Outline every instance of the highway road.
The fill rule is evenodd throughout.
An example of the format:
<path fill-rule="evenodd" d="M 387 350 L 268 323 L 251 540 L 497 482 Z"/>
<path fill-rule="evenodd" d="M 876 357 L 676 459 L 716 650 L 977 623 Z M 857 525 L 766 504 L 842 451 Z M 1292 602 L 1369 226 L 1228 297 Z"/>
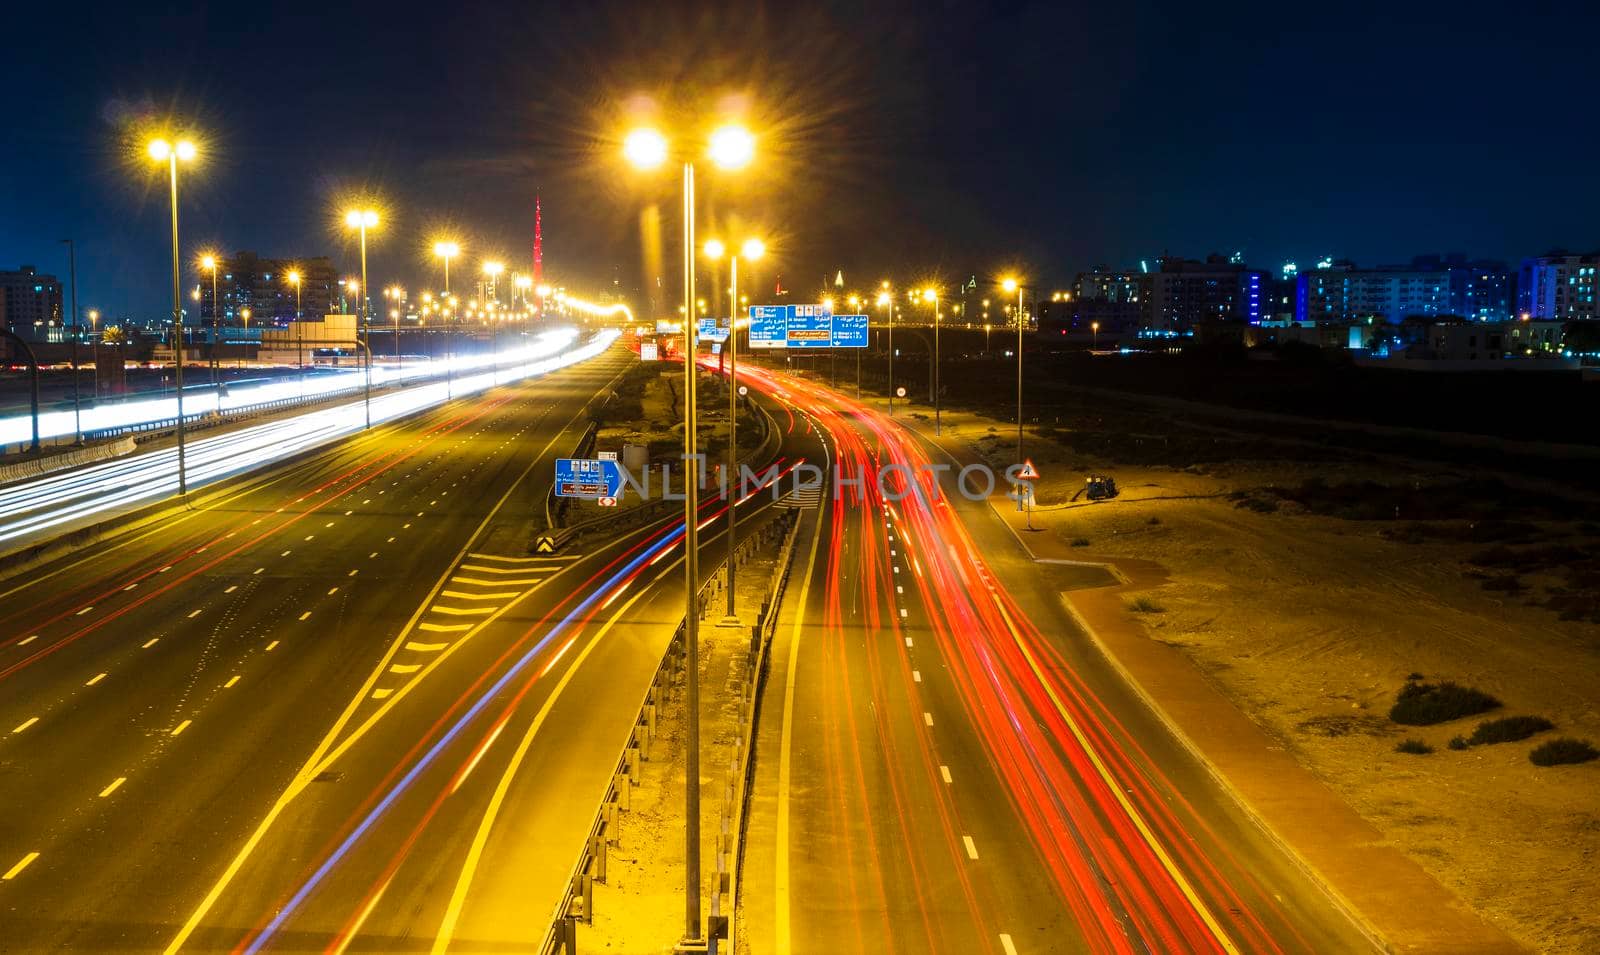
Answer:
<path fill-rule="evenodd" d="M 0 941 L 0 950 L 160 950 L 171 943 L 284 792 L 294 788 L 309 756 L 357 733 L 370 708 L 402 697 L 407 686 L 468 627 L 577 562 L 531 560 L 502 533 L 542 507 L 552 458 L 571 451 L 588 400 L 632 358 L 618 349 L 584 364 L 459 401 L 366 433 L 254 480 L 161 524 L 106 541 L 0 582 Z M 343 767 L 310 784 L 316 797 L 342 790 Z M 500 548 L 486 559 L 471 556 L 486 540 Z"/>
<path fill-rule="evenodd" d="M 919 495 L 892 474 L 884 496 L 874 475 L 886 464 L 925 470 L 938 453 L 874 408 L 776 372 L 753 370 L 756 387 L 781 397 L 845 478 L 867 477 L 865 494 L 824 495 L 814 516 L 821 533 L 807 573 L 795 572 L 804 603 L 784 608 L 761 716 L 755 797 L 745 859 L 743 937 L 755 953 L 960 952 L 1316 952 L 1368 950 L 1368 943 L 1270 839 L 1260 832 L 1085 640 L 1058 599 L 1068 582 L 1062 569 L 1036 566 L 985 503 L 960 498 L 954 479 L 924 478 Z"/>

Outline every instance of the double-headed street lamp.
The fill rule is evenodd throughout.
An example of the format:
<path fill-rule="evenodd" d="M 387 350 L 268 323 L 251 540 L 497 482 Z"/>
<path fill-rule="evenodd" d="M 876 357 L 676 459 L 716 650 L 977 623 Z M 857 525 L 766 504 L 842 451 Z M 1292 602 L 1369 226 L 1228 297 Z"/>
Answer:
<path fill-rule="evenodd" d="M 368 209 L 350 209 L 345 216 L 346 226 L 359 230 L 360 244 L 361 278 L 358 293 L 361 306 L 362 324 L 365 328 L 366 338 L 363 344 L 366 356 L 365 397 L 366 428 L 370 429 L 371 424 L 370 407 L 372 373 L 372 354 L 370 344 L 370 308 L 367 293 L 367 230 L 378 226 L 379 216 L 376 210 Z"/>
<path fill-rule="evenodd" d="M 697 411 L 695 393 L 695 235 L 694 160 L 686 158 L 682 165 L 683 291 L 685 390 L 685 498 L 684 525 L 686 597 L 685 636 L 687 673 L 686 698 L 688 743 L 686 757 L 686 901 L 685 942 L 698 942 L 704 939 L 700 902 L 701 876 L 700 849 L 698 615 L 698 472 L 692 481 L 687 472 L 697 459 Z M 715 130 L 706 144 L 708 156 L 716 166 L 730 170 L 744 168 L 754 157 L 755 137 L 741 126 L 727 125 Z M 623 155 L 629 163 L 640 170 L 653 170 L 663 165 L 669 157 L 668 139 L 657 129 L 642 127 L 629 132 L 623 142 Z"/>
<path fill-rule="evenodd" d="M 750 238 L 743 243 L 739 253 L 730 257 L 730 323 L 724 351 L 728 361 L 729 396 L 729 443 L 726 454 L 724 483 L 733 482 L 728 507 L 728 585 L 726 589 L 726 611 L 723 625 L 740 627 L 740 621 L 736 613 L 736 591 L 733 576 L 737 521 L 736 508 L 742 488 L 738 479 L 737 436 L 737 415 L 738 399 L 737 382 L 738 266 L 741 253 L 747 262 L 758 261 L 764 253 L 766 246 L 758 239 Z M 704 252 L 713 262 L 721 257 L 725 250 L 719 239 L 707 241 Z"/>
<path fill-rule="evenodd" d="M 439 241 L 434 244 L 433 251 L 435 256 L 443 259 L 444 267 L 444 293 L 448 297 L 450 290 L 449 268 L 450 260 L 460 254 L 460 247 L 458 243 L 453 241 Z"/>
<path fill-rule="evenodd" d="M 198 152 L 192 141 L 180 138 L 175 144 L 161 137 L 148 142 L 147 153 L 154 161 L 167 163 L 169 167 L 172 265 L 172 291 L 177 403 L 178 475 L 180 496 L 186 496 L 185 428 L 183 402 L 183 335 L 180 278 L 178 200 L 178 161 L 192 161 Z"/>

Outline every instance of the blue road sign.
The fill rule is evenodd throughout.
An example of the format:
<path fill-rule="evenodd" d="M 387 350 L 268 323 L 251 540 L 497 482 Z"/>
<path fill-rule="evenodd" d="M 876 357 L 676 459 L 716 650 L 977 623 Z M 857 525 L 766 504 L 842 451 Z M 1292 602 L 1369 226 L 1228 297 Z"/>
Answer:
<path fill-rule="evenodd" d="M 728 333 L 728 327 L 726 323 L 721 323 L 715 318 L 700 318 L 697 324 L 697 336 L 701 341 L 721 342 L 726 340 Z"/>
<path fill-rule="evenodd" d="M 869 317 L 865 315 L 833 315 L 832 320 L 832 327 L 830 344 L 834 347 L 863 348 L 868 346 Z"/>
<path fill-rule="evenodd" d="M 623 488 L 623 479 L 620 464 L 613 460 L 581 459 L 557 459 L 555 474 L 556 495 L 563 497 L 590 498 L 616 498 Z"/>
<path fill-rule="evenodd" d="M 833 315 L 829 306 L 817 304 L 790 305 L 785 339 L 787 348 L 825 348 L 831 345 Z"/>
<path fill-rule="evenodd" d="M 789 306 L 749 306 L 750 328 L 750 345 L 751 349 L 768 348 L 785 348 L 786 344 Z"/>

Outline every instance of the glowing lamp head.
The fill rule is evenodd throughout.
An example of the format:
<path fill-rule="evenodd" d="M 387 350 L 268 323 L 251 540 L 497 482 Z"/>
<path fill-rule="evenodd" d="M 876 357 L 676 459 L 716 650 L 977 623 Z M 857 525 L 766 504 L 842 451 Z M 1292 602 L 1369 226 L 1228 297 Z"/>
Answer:
<path fill-rule="evenodd" d="M 765 247 L 761 240 L 752 238 L 747 240 L 742 244 L 741 250 L 741 254 L 747 261 L 755 261 L 761 259 L 765 252 Z"/>
<path fill-rule="evenodd" d="M 152 159 L 159 161 L 164 161 L 170 158 L 172 154 L 172 147 L 170 143 L 164 139 L 157 138 L 150 141 L 147 147 L 148 153 Z"/>
<path fill-rule="evenodd" d="M 441 241 L 434 244 L 433 249 L 435 255 L 447 259 L 452 258 L 459 254 L 460 249 L 458 243 L 451 241 Z"/>
<path fill-rule="evenodd" d="M 200 263 L 203 269 L 215 271 L 218 264 L 214 255 L 207 254 L 202 257 Z"/>
<path fill-rule="evenodd" d="M 931 301 L 937 301 L 938 297 L 938 293 L 936 289 L 930 287 L 923 292 L 924 297 Z"/>
<path fill-rule="evenodd" d="M 667 141 L 661 133 L 653 128 L 643 127 L 629 132 L 623 140 L 623 153 L 626 160 L 636 168 L 643 170 L 655 169 L 666 161 L 668 149 Z"/>
<path fill-rule="evenodd" d="M 1018 284 L 1015 278 L 1007 277 L 1002 281 L 1002 288 L 1008 293 L 1017 291 Z"/>
<path fill-rule="evenodd" d="M 552 292 L 552 287 L 546 284 L 542 284 L 537 287 L 536 292 L 537 295 L 542 298 L 546 298 L 550 296 Z"/>
<path fill-rule="evenodd" d="M 516 287 L 525 291 L 533 286 L 531 277 L 524 275 L 518 275 L 515 281 Z"/>
<path fill-rule="evenodd" d="M 492 277 L 501 274 L 504 268 L 504 264 L 497 261 L 489 261 L 484 263 L 483 268 L 484 273 Z"/>
<path fill-rule="evenodd" d="M 728 125 L 718 129 L 712 134 L 709 144 L 709 156 L 715 164 L 724 169 L 735 170 L 746 166 L 753 160 L 755 149 L 755 138 L 748 130 L 736 125 Z"/>
<path fill-rule="evenodd" d="M 286 274 L 286 278 L 289 283 L 296 286 L 300 285 L 301 279 L 301 274 L 297 271 L 291 270 Z"/>
<path fill-rule="evenodd" d="M 889 293 L 885 292 L 881 292 L 877 297 L 876 304 L 881 307 L 888 307 L 891 303 L 892 299 Z"/>
<path fill-rule="evenodd" d="M 379 218 L 377 212 L 372 210 L 353 210 L 348 210 L 345 216 L 346 225 L 352 228 L 372 228 L 378 225 Z"/>
<path fill-rule="evenodd" d="M 823 297 L 821 304 L 829 310 L 833 309 L 834 300 L 830 297 Z"/>
<path fill-rule="evenodd" d="M 704 243 L 703 252 L 708 259 L 715 260 L 720 260 L 726 251 L 724 243 L 718 239 L 713 238 Z"/>

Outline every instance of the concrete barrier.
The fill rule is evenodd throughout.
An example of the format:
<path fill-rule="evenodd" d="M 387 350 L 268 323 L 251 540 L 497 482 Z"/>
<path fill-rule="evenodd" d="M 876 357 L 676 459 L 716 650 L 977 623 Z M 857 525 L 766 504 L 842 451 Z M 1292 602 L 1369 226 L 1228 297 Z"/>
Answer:
<path fill-rule="evenodd" d="M 59 471 L 107 460 L 131 453 L 137 448 L 133 436 L 125 436 L 115 440 L 87 446 L 66 452 L 0 466 L 0 485 L 37 477 Z"/>

